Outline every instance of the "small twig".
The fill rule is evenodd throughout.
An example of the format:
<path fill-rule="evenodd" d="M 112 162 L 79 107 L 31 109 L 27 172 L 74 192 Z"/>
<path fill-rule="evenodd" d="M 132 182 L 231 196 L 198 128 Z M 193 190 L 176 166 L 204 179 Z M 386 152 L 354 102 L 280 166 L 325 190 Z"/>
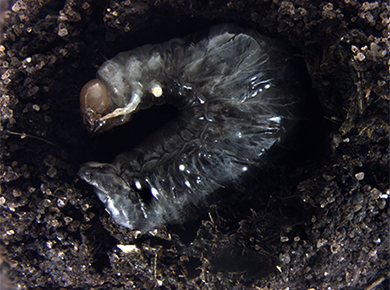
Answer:
<path fill-rule="evenodd" d="M 21 139 L 23 139 L 27 137 L 30 138 L 38 140 L 45 142 L 49 144 L 57 147 L 60 148 L 60 146 L 43 138 L 28 134 L 24 133 L 20 133 L 7 130 L 5 130 L 4 133 L 12 135 L 20 136 Z"/>

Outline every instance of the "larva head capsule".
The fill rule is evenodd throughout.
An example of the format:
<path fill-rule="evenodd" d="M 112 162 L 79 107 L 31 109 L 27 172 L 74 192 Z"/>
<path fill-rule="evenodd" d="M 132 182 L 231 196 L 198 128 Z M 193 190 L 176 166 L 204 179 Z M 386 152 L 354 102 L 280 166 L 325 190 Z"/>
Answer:
<path fill-rule="evenodd" d="M 95 131 L 99 126 L 98 122 L 100 118 L 113 110 L 113 106 L 111 102 L 108 97 L 107 89 L 103 83 L 97 79 L 93 79 L 85 84 L 82 89 L 80 95 L 80 107 L 83 120 L 89 131 Z"/>
<path fill-rule="evenodd" d="M 80 108 L 83 120 L 87 128 L 91 132 L 100 132 L 108 130 L 129 120 L 129 116 L 123 115 L 118 115 L 111 116 L 116 107 L 113 103 L 106 86 L 103 82 L 98 79 L 93 79 L 85 84 L 82 89 L 80 95 Z"/>

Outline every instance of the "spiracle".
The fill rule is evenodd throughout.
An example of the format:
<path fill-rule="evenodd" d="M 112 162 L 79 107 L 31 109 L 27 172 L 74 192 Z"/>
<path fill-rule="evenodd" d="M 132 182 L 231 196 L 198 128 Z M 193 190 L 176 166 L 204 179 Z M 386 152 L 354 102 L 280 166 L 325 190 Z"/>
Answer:
<path fill-rule="evenodd" d="M 79 176 L 94 187 L 97 194 L 116 223 L 129 228 L 147 231 L 168 224 L 184 221 L 186 217 L 186 208 L 193 205 L 198 206 L 215 190 L 241 177 L 253 166 L 259 165 L 261 156 L 281 139 L 295 119 L 296 104 L 301 97 L 302 85 L 294 66 L 297 58 L 282 44 L 259 34 L 255 31 L 241 28 L 233 25 L 222 24 L 209 28 L 207 37 L 199 39 L 193 36 L 182 39 L 174 39 L 160 44 L 143 46 L 121 53 L 104 63 L 97 72 L 97 79 L 88 82 L 83 88 L 80 95 L 81 109 L 85 124 L 91 132 L 102 132 L 129 121 L 132 115 L 139 110 L 166 103 L 176 106 L 180 115 L 131 151 L 119 154 L 111 164 L 92 162 L 84 164 L 79 171 Z"/>

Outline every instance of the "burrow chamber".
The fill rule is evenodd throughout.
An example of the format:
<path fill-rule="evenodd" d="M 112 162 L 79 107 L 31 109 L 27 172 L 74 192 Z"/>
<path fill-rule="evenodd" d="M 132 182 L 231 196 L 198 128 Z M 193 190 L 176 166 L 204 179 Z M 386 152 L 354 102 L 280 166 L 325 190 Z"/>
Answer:
<path fill-rule="evenodd" d="M 228 286 L 230 273 L 247 273 L 239 278 L 244 284 L 269 277 L 267 267 L 276 269 L 284 241 L 279 233 L 293 233 L 302 239 L 310 241 L 312 218 L 319 209 L 304 203 L 297 186 L 316 172 L 328 178 L 324 171 L 330 159 L 339 153 L 330 151 L 346 140 L 333 133 L 342 128 L 346 133 L 353 129 L 354 121 L 373 111 L 359 97 L 368 89 L 369 72 L 362 81 L 362 66 L 355 65 L 359 58 L 351 57 L 351 43 L 368 41 L 358 31 L 369 27 L 365 20 L 349 21 L 358 14 L 359 7 L 341 3 L 339 11 L 329 4 L 313 6 L 289 2 L 267 1 L 255 4 L 232 1 L 227 4 L 215 2 L 206 4 L 187 2 L 179 4 L 162 2 L 134 4 L 126 1 L 107 5 L 100 3 L 65 3 L 63 7 L 50 3 L 35 7 L 13 7 L 5 27 L 2 79 L 4 83 L 2 91 L 12 113 L 2 111 L 6 121 L 2 137 L 4 152 L 6 205 L 15 209 L 17 213 L 28 212 L 18 217 L 11 213 L 8 220 L 26 229 L 27 234 L 6 237 L 11 245 L 19 243 L 29 237 L 36 238 L 41 230 L 29 221 L 37 219 L 46 230 L 45 238 L 47 243 L 59 236 L 55 243 L 66 249 L 73 245 L 92 244 L 90 255 L 94 260 L 89 269 L 97 273 L 112 266 L 110 252 L 120 243 L 135 243 L 177 249 L 177 254 L 164 261 L 164 265 L 174 264 L 179 255 L 189 255 L 189 262 L 183 262 L 182 267 L 190 269 L 188 277 L 200 277 L 199 266 L 205 267 L 212 274 L 201 283 L 214 283 L 212 276 L 218 274 L 223 285 Z M 117 227 L 109 217 L 89 186 L 77 178 L 78 167 L 86 161 L 110 162 L 119 153 L 129 150 L 163 125 L 177 117 L 179 111 L 168 105 L 138 112 L 131 122 L 108 132 L 91 136 L 83 126 L 79 111 L 78 95 L 84 83 L 95 76 L 97 68 L 106 60 L 121 52 L 149 43 L 158 43 L 207 29 L 210 25 L 227 22 L 252 29 L 270 37 L 280 39 L 291 46 L 297 57 L 301 58 L 303 67 L 298 70 L 306 80 L 306 94 L 300 122 L 288 137 L 288 141 L 274 152 L 284 155 L 278 159 L 269 158 L 268 162 L 277 164 L 255 172 L 245 183 L 235 184 L 228 188 L 229 197 L 212 199 L 207 210 L 199 214 L 192 225 L 165 228 L 155 237 L 146 235 L 139 240 L 133 239 L 127 230 Z M 39 255 L 45 261 L 50 260 L 49 254 L 41 250 L 43 246 L 37 242 L 36 247 L 26 250 L 27 257 Z M 166 282 L 164 275 L 158 273 L 154 276 L 144 270 L 143 275 L 149 280 L 158 275 Z M 257 273 L 248 267 L 260 267 L 260 263 L 268 266 Z M 178 239 L 165 239 L 169 233 L 177 233 Z M 376 95 L 381 95 L 381 87 L 372 85 Z M 379 27 L 371 35 L 379 38 Z M 147 260 L 154 260 L 153 254 L 147 253 Z M 19 256 L 9 248 L 9 256 Z M 373 50 L 379 54 L 381 50 L 373 45 Z M 354 179 L 347 178 L 347 185 L 353 183 Z M 219 250 L 213 253 L 216 240 Z M 76 254 L 75 261 L 84 259 Z M 125 267 L 125 272 L 133 273 L 131 269 Z M 238 265 L 232 266 L 234 260 L 239 260 Z M 319 253 L 319 260 L 326 258 Z"/>

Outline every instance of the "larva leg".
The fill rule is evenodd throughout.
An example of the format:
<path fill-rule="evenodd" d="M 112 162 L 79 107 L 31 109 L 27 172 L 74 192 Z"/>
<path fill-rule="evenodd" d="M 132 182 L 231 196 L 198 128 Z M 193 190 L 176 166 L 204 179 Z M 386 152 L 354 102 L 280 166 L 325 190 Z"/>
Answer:
<path fill-rule="evenodd" d="M 134 94 L 130 102 L 123 108 L 118 108 L 116 109 L 112 112 L 108 114 L 101 118 L 100 117 L 100 121 L 108 120 L 116 117 L 132 113 L 136 110 L 141 100 L 140 96 Z"/>

